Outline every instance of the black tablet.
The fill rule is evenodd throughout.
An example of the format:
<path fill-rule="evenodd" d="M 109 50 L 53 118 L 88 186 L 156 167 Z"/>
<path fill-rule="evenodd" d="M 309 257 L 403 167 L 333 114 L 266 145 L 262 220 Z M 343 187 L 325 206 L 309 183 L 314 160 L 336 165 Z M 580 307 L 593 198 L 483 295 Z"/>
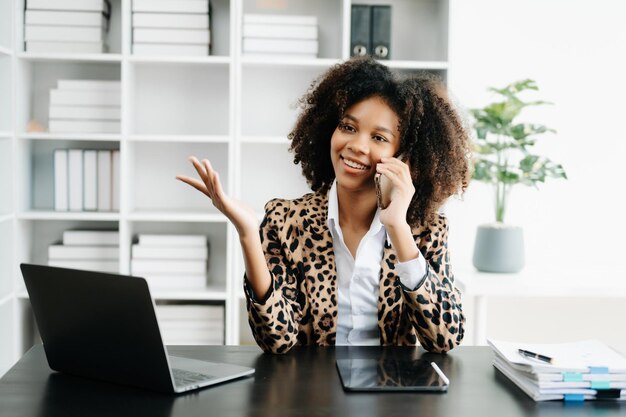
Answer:
<path fill-rule="evenodd" d="M 378 358 L 345 358 L 336 360 L 337 367 L 344 390 L 349 391 L 421 391 L 446 392 L 449 385 L 448 379 L 434 361 L 424 358 L 413 359 L 393 356 L 389 357 L 382 356 Z"/>

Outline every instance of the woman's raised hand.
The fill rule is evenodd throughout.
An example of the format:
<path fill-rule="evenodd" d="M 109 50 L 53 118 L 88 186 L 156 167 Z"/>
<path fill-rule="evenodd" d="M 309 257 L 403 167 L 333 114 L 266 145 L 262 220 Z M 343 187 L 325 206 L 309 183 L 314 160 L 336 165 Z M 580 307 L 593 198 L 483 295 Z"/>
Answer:
<path fill-rule="evenodd" d="M 241 239 L 252 234 L 258 234 L 259 222 L 253 210 L 243 202 L 228 197 L 224 192 L 221 185 L 218 172 L 213 169 L 210 163 L 206 158 L 200 161 L 194 156 L 189 158 L 199 175 L 201 180 L 181 175 L 176 176 L 177 179 L 190 185 L 209 197 L 215 207 L 227 217 L 233 224 L 237 230 Z"/>

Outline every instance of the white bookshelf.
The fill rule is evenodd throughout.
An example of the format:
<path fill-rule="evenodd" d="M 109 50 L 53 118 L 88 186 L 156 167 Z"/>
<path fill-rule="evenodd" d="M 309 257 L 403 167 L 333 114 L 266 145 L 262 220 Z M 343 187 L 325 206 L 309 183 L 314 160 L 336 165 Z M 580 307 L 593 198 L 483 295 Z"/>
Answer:
<path fill-rule="evenodd" d="M 242 291 L 243 263 L 235 230 L 204 195 L 175 180 L 175 174 L 195 175 L 187 158 L 191 155 L 208 158 L 219 172 L 226 192 L 249 203 L 261 218 L 265 202 L 273 197 L 295 198 L 309 190 L 291 156 L 287 136 L 298 114 L 294 106 L 313 80 L 331 66 L 349 58 L 350 14 L 351 0 L 290 0 L 286 9 L 258 10 L 256 0 L 212 0 L 212 56 L 200 57 L 136 56 L 131 55 L 131 0 L 112 0 L 113 11 L 108 39 L 110 54 L 36 54 L 24 52 L 23 41 L 24 0 L 0 0 L 0 90 L 12 93 L 0 95 L 0 213 L 0 339 L 14 342 L 0 345 L 0 375 L 32 344 L 28 299 L 19 270 L 19 262 L 47 263 L 47 246 L 60 239 L 63 231 L 70 228 L 114 228 L 120 230 L 120 273 L 128 274 L 132 239 L 139 233 L 206 233 L 210 243 L 209 280 L 205 291 L 154 291 L 157 302 L 222 303 L 225 307 L 226 344 L 251 343 Z M 121 178 L 120 211 L 115 213 L 61 213 L 53 211 L 52 152 L 59 148 L 121 149 Z M 47 127 L 49 91 L 60 78 L 120 80 L 122 85 L 122 121 L 120 134 L 67 134 L 26 132 L 27 122 L 32 118 Z M 392 60 L 383 63 L 405 72 L 429 70 L 447 77 L 448 0 L 361 0 L 357 3 L 392 4 Z M 317 15 L 319 24 L 319 59 L 254 58 L 241 56 L 242 13 L 264 13 Z"/>

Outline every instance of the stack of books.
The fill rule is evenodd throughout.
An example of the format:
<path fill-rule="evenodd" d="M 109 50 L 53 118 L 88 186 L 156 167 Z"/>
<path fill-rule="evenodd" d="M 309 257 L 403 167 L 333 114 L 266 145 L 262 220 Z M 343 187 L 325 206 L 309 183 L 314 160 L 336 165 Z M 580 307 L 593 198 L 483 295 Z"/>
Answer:
<path fill-rule="evenodd" d="M 26 4 L 25 17 L 25 29 L 24 36 L 27 52 L 50 53 L 100 53 L 107 52 L 106 35 L 108 30 L 111 11 L 111 6 L 109 0 L 28 0 Z"/>
<path fill-rule="evenodd" d="M 91 230 L 68 230 L 63 232 L 62 242 L 49 246 L 48 251 L 48 265 L 52 266 L 111 273 L 119 273 L 119 231 Z"/>
<path fill-rule="evenodd" d="M 202 289 L 206 287 L 207 276 L 208 250 L 207 236 L 201 235 L 175 235 L 142 234 L 138 235 L 138 243 L 132 245 L 131 264 L 131 275 L 145 278 L 152 289 Z"/>
<path fill-rule="evenodd" d="M 210 55 L 210 4 L 208 0 L 134 0 L 132 4 L 133 46 L 133 55 L 178 55 L 201 56 Z"/>
<path fill-rule="evenodd" d="M 54 151 L 54 206 L 56 211 L 101 211 L 106 212 L 119 211 L 120 169 L 120 150 L 101 150 L 59 149 Z"/>
<path fill-rule="evenodd" d="M 277 15 L 261 14 L 243 14 L 243 53 L 247 56 L 298 58 L 317 58 L 319 46 L 318 37 L 318 21 L 316 16 Z"/>
<path fill-rule="evenodd" d="M 170 345 L 224 345 L 224 310 L 223 306 L 213 305 L 158 305 L 156 309 L 156 313 L 164 343 Z"/>
<path fill-rule="evenodd" d="M 516 343 L 487 340 L 495 354 L 494 366 L 535 401 L 561 400 L 568 402 L 572 401 L 599 400 L 626 401 L 626 358 L 600 341 L 592 340 L 558 344 L 538 344 Z"/>
<path fill-rule="evenodd" d="M 119 133 L 121 116 L 121 85 L 119 81 L 90 80 L 58 80 L 56 88 L 50 90 L 49 123 L 49 131 L 55 133 Z"/>

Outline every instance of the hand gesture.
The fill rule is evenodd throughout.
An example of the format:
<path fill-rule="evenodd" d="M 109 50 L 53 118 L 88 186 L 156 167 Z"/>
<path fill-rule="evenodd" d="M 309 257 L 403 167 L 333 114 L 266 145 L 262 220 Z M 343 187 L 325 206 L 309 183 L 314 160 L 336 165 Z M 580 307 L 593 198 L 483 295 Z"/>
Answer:
<path fill-rule="evenodd" d="M 241 238 L 254 234 L 258 234 L 259 223 L 255 213 L 249 206 L 242 202 L 228 197 L 223 191 L 218 172 L 214 170 L 208 160 L 204 158 L 201 162 L 194 156 L 189 158 L 200 177 L 201 181 L 197 179 L 181 175 L 176 176 L 177 179 L 190 185 L 209 197 L 216 208 L 228 218 L 235 227 Z"/>

